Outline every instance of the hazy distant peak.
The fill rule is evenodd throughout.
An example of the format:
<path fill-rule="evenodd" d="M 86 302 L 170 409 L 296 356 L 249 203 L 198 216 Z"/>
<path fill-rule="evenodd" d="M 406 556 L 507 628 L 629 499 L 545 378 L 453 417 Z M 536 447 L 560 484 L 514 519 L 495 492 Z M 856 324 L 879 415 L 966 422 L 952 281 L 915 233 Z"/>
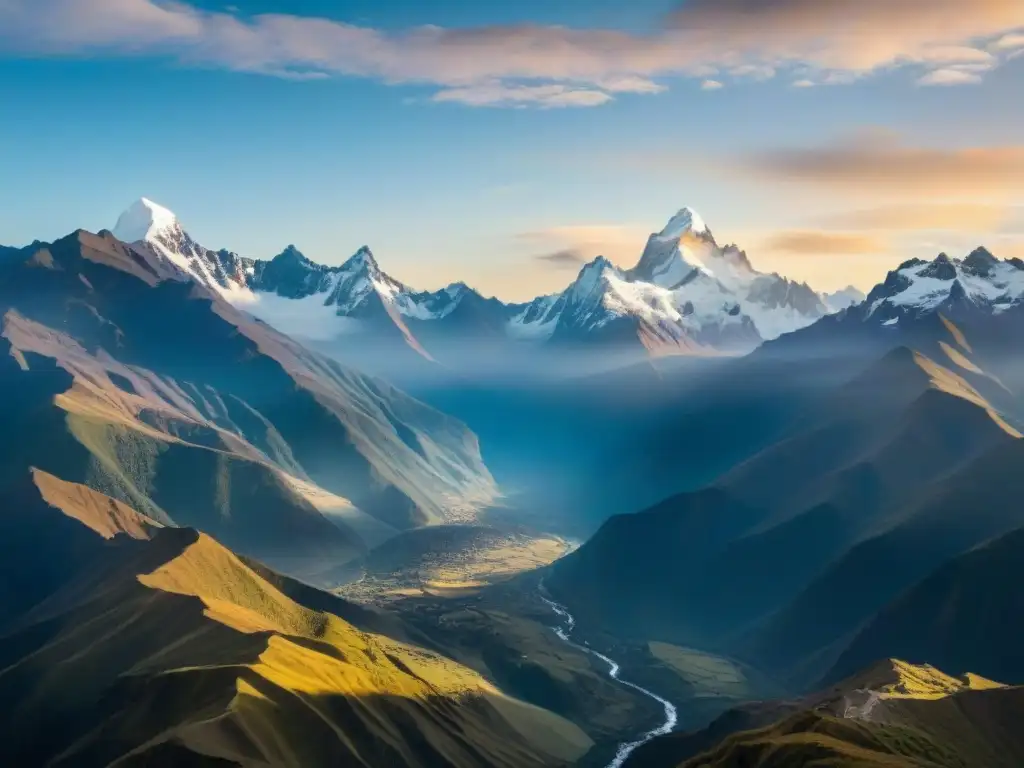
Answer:
<path fill-rule="evenodd" d="M 824 295 L 824 300 L 827 307 L 833 312 L 838 312 L 842 310 L 861 303 L 866 299 L 866 295 L 862 291 L 851 285 L 837 291 Z"/>

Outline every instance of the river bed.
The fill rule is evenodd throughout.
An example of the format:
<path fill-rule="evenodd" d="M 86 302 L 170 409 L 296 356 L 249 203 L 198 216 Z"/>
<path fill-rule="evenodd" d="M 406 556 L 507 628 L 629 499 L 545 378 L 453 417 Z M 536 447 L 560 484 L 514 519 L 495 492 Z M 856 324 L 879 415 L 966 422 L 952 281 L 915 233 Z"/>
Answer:
<path fill-rule="evenodd" d="M 620 666 L 616 661 L 584 644 L 580 645 L 570 638 L 575 626 L 575 620 L 566 607 L 554 601 L 547 594 L 542 581 L 539 588 L 539 596 L 561 620 L 561 625 L 553 628 L 556 635 L 566 643 L 601 660 L 608 668 L 608 676 L 619 684 L 629 687 L 658 702 L 664 710 L 665 720 L 661 725 L 642 734 L 638 739 L 619 745 L 615 757 L 606 768 L 620 768 L 634 750 L 657 737 L 671 733 L 678 721 L 677 709 L 672 703 L 643 687 L 620 678 Z"/>

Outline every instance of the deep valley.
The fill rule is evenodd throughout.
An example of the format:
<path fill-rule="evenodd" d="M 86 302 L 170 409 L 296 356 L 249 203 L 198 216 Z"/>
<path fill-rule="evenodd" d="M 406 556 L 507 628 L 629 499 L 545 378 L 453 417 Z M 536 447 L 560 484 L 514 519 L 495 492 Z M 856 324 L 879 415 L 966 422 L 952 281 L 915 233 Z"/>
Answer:
<path fill-rule="evenodd" d="M 1018 765 L 1024 743 L 1011 723 L 1021 715 L 1024 657 L 1019 651 L 1024 406 L 1017 339 L 1024 320 L 1024 265 L 984 252 L 901 265 L 864 300 L 839 309 L 793 288 L 818 314 L 754 348 L 696 352 L 679 335 L 724 340 L 680 313 L 672 354 L 643 355 L 602 371 L 587 370 L 587 361 L 650 335 L 650 317 L 621 302 L 622 292 L 652 284 L 678 305 L 711 276 L 761 322 L 794 315 L 767 287 L 785 279 L 756 273 L 738 250 L 722 247 L 687 209 L 652 239 L 634 271 L 583 271 L 559 301 L 565 323 L 582 311 L 610 313 L 619 332 L 581 337 L 555 354 L 581 365 L 571 373 L 544 368 L 556 340 L 500 340 L 537 375 L 512 377 L 440 363 L 425 376 L 419 354 L 455 339 L 423 313 L 444 298 L 416 293 L 383 274 L 368 252 L 340 269 L 322 268 L 289 252 L 265 264 L 198 247 L 167 212 L 143 201 L 117 227 L 143 227 L 136 241 L 82 231 L 3 254 L 0 479 L 0 696 L 6 705 L 0 755 L 12 765 L 459 766 L 880 766 L 983 768 Z M 401 368 L 402 386 L 252 312 L 272 285 L 278 301 L 377 302 L 385 316 L 331 308 L 331 318 L 404 326 L 395 344 L 363 339 Z M 534 310 L 489 305 L 491 330 Z"/>

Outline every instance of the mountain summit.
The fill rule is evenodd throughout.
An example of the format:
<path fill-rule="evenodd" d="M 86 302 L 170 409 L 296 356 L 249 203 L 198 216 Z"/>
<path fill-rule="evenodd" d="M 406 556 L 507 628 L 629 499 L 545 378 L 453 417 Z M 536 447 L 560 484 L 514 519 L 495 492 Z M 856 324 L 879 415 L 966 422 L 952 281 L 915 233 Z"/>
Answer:
<path fill-rule="evenodd" d="M 144 197 L 135 202 L 121 214 L 113 231 L 114 236 L 123 242 L 132 243 L 140 241 L 147 241 L 179 226 L 177 218 L 173 212 Z"/>
<path fill-rule="evenodd" d="M 678 239 L 688 232 L 698 235 L 710 235 L 708 228 L 698 213 L 690 207 L 683 207 L 670 220 L 658 236 L 665 239 Z"/>
<path fill-rule="evenodd" d="M 607 335 L 639 337 L 649 349 L 652 340 L 662 352 L 669 347 L 702 352 L 742 352 L 783 334 L 809 325 L 830 311 L 823 298 L 807 285 L 755 270 L 742 250 L 735 245 L 719 246 L 703 218 L 687 206 L 674 215 L 662 230 L 651 235 L 636 267 L 628 270 L 618 269 L 605 260 L 587 265 L 559 301 L 546 296 L 534 301 L 514 322 L 551 328 L 550 337 L 580 340 L 599 328 Z M 584 313 L 577 298 L 581 293 L 590 297 Z M 523 335 L 542 335 L 539 329 Z M 612 326 L 618 329 L 614 335 L 607 332 Z"/>
<path fill-rule="evenodd" d="M 651 283 L 666 288 L 675 288 L 696 269 L 700 269 L 703 265 L 697 251 L 704 250 L 703 246 L 714 246 L 714 239 L 702 218 L 691 208 L 685 207 L 672 217 L 660 233 L 652 234 L 638 264 L 630 273 L 633 279 Z"/>
<path fill-rule="evenodd" d="M 120 215 L 112 233 L 117 239 L 135 246 L 153 259 L 161 274 L 168 268 L 183 279 L 190 279 L 226 298 L 237 300 L 254 268 L 254 261 L 225 250 L 212 251 L 197 243 L 182 227 L 177 216 L 170 210 L 144 197 L 138 200 Z"/>

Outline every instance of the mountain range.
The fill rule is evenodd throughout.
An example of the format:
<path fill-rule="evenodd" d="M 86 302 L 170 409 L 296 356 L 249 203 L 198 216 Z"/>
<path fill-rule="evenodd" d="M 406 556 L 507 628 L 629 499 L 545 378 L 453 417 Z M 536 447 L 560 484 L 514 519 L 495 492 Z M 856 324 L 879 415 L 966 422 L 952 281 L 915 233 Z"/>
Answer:
<path fill-rule="evenodd" d="M 637 752 L 630 766 L 788 766 L 813 757 L 835 765 L 1014 765 L 1020 748 L 1011 734 L 997 736 L 1019 706 L 1019 689 L 957 694 L 937 703 L 934 696 L 875 708 L 881 687 L 852 688 L 842 683 L 889 656 L 1021 684 L 1021 655 L 1010 646 L 1021 607 L 1014 588 L 1024 516 L 1019 505 L 1024 374 L 1019 351 L 1024 263 L 1001 260 L 981 247 L 961 260 L 947 257 L 902 263 L 862 301 L 689 381 L 686 407 L 661 412 L 662 422 L 647 434 L 642 472 L 631 475 L 640 484 L 695 462 L 706 468 L 692 487 L 638 513 L 614 516 L 577 550 L 554 564 L 545 584 L 590 637 L 626 638 L 717 654 L 770 676 L 793 695 L 728 712 L 704 730 L 656 739 Z M 850 693 L 851 708 L 826 712 L 808 695 L 836 685 Z"/>
<path fill-rule="evenodd" d="M 944 355 L 935 345 L 940 341 L 945 342 L 947 323 L 953 323 L 965 335 L 973 340 L 972 351 L 999 369 L 1011 358 L 1012 341 L 1024 310 L 1024 261 L 1018 258 L 1000 259 L 982 246 L 961 259 L 941 253 L 933 260 L 911 259 L 888 273 L 884 281 L 874 287 L 865 300 L 821 320 L 804 333 L 781 338 L 770 345 L 784 355 L 787 347 L 802 348 L 839 341 L 848 347 L 860 346 L 881 350 L 901 344 Z"/>
<path fill-rule="evenodd" d="M 369 346 L 375 346 L 377 369 L 386 355 L 410 355 L 460 369 L 481 365 L 481 350 L 493 361 L 527 343 L 558 348 L 599 349 L 605 360 L 620 364 L 652 354 L 737 354 L 751 350 L 762 342 L 807 325 L 864 297 L 851 288 L 833 295 L 818 294 L 805 284 L 753 269 L 745 253 L 734 245 L 721 247 L 697 213 L 685 207 L 661 231 L 651 236 L 636 267 L 624 271 L 601 256 L 584 266 L 566 290 L 518 305 L 483 296 L 462 282 L 432 292 L 416 291 L 384 272 L 365 245 L 340 266 L 330 267 L 312 262 L 292 245 L 269 261 L 247 259 L 227 250 L 214 251 L 197 244 L 170 210 L 142 198 L 121 215 L 112 233 L 120 240 L 146 249 L 235 305 L 293 336 L 347 359 L 355 358 L 374 368 L 366 353 Z"/>
<path fill-rule="evenodd" d="M 597 258 L 561 293 L 513 306 L 461 285 L 418 293 L 383 272 L 366 247 L 338 268 L 315 264 L 291 246 L 269 262 L 204 248 L 162 207 L 143 199 L 123 214 L 114 230 L 0 250 L 0 695 L 5 708 L 0 757 L 13 765 L 454 765 L 605 765 L 622 737 L 644 732 L 659 708 L 640 685 L 674 697 L 687 732 L 653 739 L 636 752 L 629 765 L 778 766 L 818 760 L 830 765 L 984 768 L 1018 762 L 1024 658 L 1017 648 L 1024 492 L 1024 372 L 1018 349 L 1024 314 L 1024 263 L 979 249 L 964 257 L 906 261 L 868 294 L 821 295 L 805 285 L 756 271 L 740 248 L 720 245 L 698 215 L 684 208 L 651 238 L 631 270 Z M 444 383 L 424 402 L 378 377 L 381 359 L 472 376 L 492 363 L 482 352 L 528 368 L 584 351 L 612 370 L 520 388 Z M 521 573 L 533 533 L 586 534 L 587 541 L 543 571 Z M 357 604 L 325 590 L 356 582 L 372 599 L 373 582 L 414 571 L 382 601 Z M 566 627 L 539 594 L 540 584 L 573 617 Z M 721 685 L 748 696 L 785 696 L 755 703 L 715 693 Z"/>

